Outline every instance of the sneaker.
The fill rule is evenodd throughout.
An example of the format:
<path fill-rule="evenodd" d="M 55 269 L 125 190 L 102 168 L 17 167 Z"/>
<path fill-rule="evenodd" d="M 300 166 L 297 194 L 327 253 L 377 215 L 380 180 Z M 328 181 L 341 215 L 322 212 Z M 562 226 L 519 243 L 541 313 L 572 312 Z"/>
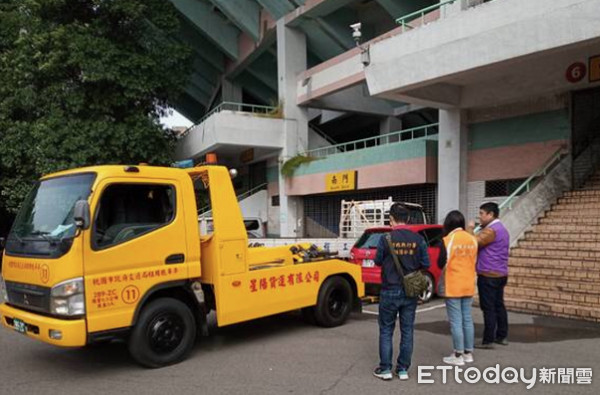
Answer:
<path fill-rule="evenodd" d="M 478 349 L 491 350 L 495 348 L 493 344 L 489 343 L 481 343 L 483 344 L 479 344 L 475 345 L 475 348 Z"/>
<path fill-rule="evenodd" d="M 495 343 L 503 346 L 508 346 L 509 343 L 508 342 L 506 338 L 502 338 L 504 339 L 497 339 L 496 338 Z"/>
<path fill-rule="evenodd" d="M 378 367 L 374 370 L 373 374 L 374 376 L 383 380 L 389 380 L 393 379 L 393 376 L 391 371 L 382 369 L 379 367 Z"/>
<path fill-rule="evenodd" d="M 467 353 L 463 354 L 463 359 L 465 363 L 473 363 L 474 361 L 473 354 L 471 353 Z"/>
<path fill-rule="evenodd" d="M 401 370 L 397 372 L 397 374 L 400 380 L 408 380 L 409 378 L 408 372 L 405 370 Z"/>
<path fill-rule="evenodd" d="M 449 356 L 443 358 L 443 362 L 450 365 L 461 366 L 465 365 L 465 361 L 463 357 L 463 355 L 461 355 L 457 357 L 455 353 L 454 353 Z"/>

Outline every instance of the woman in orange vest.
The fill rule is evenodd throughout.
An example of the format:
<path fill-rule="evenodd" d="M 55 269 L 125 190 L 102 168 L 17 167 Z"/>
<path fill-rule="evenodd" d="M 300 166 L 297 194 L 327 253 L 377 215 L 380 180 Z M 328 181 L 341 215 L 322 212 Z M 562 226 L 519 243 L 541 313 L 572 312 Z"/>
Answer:
<path fill-rule="evenodd" d="M 453 341 L 454 353 L 448 357 L 443 358 L 444 363 L 461 366 L 473 362 L 474 336 L 474 327 L 471 310 L 475 289 L 477 250 L 478 246 L 476 238 L 465 230 L 465 218 L 461 212 L 455 210 L 448 214 L 444 222 L 444 242 L 447 258 L 438 285 L 438 295 L 446 298 L 446 307 Z"/>

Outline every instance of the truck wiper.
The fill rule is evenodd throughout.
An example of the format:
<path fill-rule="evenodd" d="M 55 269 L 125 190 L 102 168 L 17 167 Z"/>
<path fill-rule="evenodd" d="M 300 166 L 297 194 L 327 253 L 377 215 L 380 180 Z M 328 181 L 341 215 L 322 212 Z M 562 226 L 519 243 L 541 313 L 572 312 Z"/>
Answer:
<path fill-rule="evenodd" d="M 18 236 L 16 232 L 13 232 L 13 233 L 9 235 L 9 240 L 12 237 L 14 237 L 19 243 L 24 244 L 25 244 L 25 241 L 19 236 Z"/>
<path fill-rule="evenodd" d="M 57 239 L 53 238 L 48 236 L 49 232 L 39 231 L 34 231 L 30 233 L 33 236 L 40 236 L 50 243 L 50 245 L 56 245 L 58 241 Z"/>

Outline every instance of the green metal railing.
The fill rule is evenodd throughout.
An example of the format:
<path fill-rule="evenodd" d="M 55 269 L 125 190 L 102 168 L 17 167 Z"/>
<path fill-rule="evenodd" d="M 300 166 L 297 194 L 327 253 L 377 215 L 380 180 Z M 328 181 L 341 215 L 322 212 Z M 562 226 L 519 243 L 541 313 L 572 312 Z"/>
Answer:
<path fill-rule="evenodd" d="M 240 202 L 245 199 L 249 197 L 262 190 L 263 190 L 267 189 L 268 185 L 268 183 L 263 183 L 242 193 L 242 194 L 236 196 L 237 201 Z M 201 208 L 197 211 L 199 216 L 203 216 L 211 211 L 211 207 L 212 206 L 208 205 Z"/>
<path fill-rule="evenodd" d="M 219 113 L 224 110 L 247 113 L 263 115 L 267 115 L 276 114 L 278 110 L 278 107 L 259 105 L 241 103 L 231 102 L 226 101 L 221 103 L 203 116 L 202 118 L 193 125 L 184 131 L 180 136 L 180 139 L 184 137 L 195 127 L 201 124 L 214 114 Z"/>
<path fill-rule="evenodd" d="M 438 134 L 438 123 L 427 125 L 409 129 L 402 130 L 383 135 L 376 136 L 344 143 L 328 146 L 306 151 L 303 155 L 314 157 L 320 157 L 320 158 L 339 153 L 374 147 L 377 146 L 397 143 L 420 138 L 424 138 Z"/>
<path fill-rule="evenodd" d="M 561 161 L 566 153 L 566 147 L 561 147 L 552 155 L 550 159 L 546 162 L 526 180 L 509 196 L 499 205 L 499 209 L 502 215 L 502 210 L 511 210 L 515 202 L 522 194 L 530 191 L 537 183 L 543 177 L 547 175 L 549 171 L 553 169 L 555 165 Z M 481 229 L 481 226 L 477 226 L 474 231 L 477 232 Z"/>
<path fill-rule="evenodd" d="M 523 193 L 528 193 L 540 178 L 545 176 L 554 166 L 556 164 L 561 161 L 565 152 L 565 148 L 561 147 L 560 149 L 556 151 L 548 161 L 540 168 L 535 172 L 525 181 L 506 199 L 499 205 L 499 210 L 508 209 L 512 209 L 513 204 L 518 197 Z"/>
<path fill-rule="evenodd" d="M 396 23 L 402 26 L 403 33 L 407 27 L 412 28 L 408 23 L 420 17 L 423 25 L 425 22 L 425 15 L 442 7 L 453 3 L 458 0 L 448 0 L 424 8 L 411 13 L 396 19 Z"/>

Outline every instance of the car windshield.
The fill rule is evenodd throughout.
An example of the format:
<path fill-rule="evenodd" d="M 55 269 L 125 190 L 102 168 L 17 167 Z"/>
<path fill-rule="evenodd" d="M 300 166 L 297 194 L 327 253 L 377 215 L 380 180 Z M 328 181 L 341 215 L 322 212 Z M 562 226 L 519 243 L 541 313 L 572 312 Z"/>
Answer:
<path fill-rule="evenodd" d="M 86 200 L 89 196 L 95 175 L 90 173 L 52 178 L 36 183 L 25 200 L 12 228 L 9 238 L 20 242 L 34 240 L 42 240 L 51 242 L 75 236 L 75 227 L 73 213 L 75 203 L 79 200 Z"/>
<path fill-rule="evenodd" d="M 365 232 L 359 239 L 356 243 L 354 247 L 357 248 L 377 248 L 380 239 L 385 233 L 384 231 L 376 232 Z"/>

